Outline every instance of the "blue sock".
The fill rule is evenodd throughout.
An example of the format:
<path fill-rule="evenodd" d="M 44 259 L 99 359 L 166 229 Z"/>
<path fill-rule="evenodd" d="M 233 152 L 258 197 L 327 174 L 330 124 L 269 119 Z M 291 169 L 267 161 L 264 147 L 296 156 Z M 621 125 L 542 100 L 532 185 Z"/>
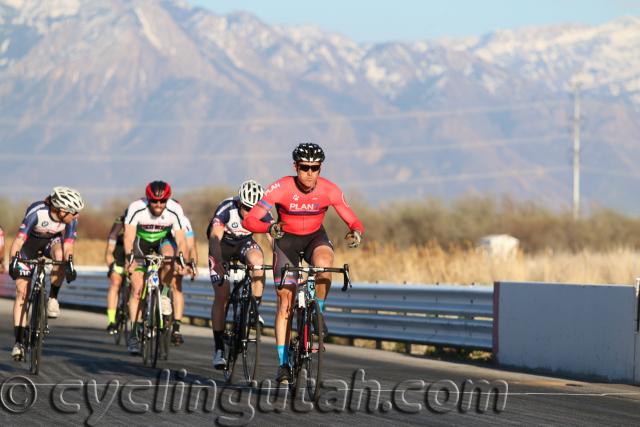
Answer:
<path fill-rule="evenodd" d="M 288 354 L 285 345 L 278 345 L 277 348 L 278 355 L 279 361 L 279 365 L 284 365 L 282 364 L 288 363 Z"/>
<path fill-rule="evenodd" d="M 324 309 L 325 301 L 324 299 L 317 299 L 317 302 L 321 313 L 324 313 Z"/>

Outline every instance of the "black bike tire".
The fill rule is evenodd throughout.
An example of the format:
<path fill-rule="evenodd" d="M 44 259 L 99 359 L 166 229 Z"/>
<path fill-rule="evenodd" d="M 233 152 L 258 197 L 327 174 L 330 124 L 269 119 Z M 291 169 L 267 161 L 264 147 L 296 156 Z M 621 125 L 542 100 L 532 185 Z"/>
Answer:
<path fill-rule="evenodd" d="M 240 339 L 242 343 L 243 371 L 245 380 L 249 383 L 253 380 L 257 380 L 257 376 L 259 368 L 260 352 L 261 325 L 258 319 L 258 306 L 255 299 L 252 295 L 242 307 L 242 313 L 240 329 L 241 333 Z M 253 355 L 248 349 L 255 348 Z M 254 332 L 252 339 L 252 331 Z"/>
<path fill-rule="evenodd" d="M 234 379 L 236 361 L 237 361 L 239 339 L 238 338 L 239 325 L 238 314 L 238 305 L 237 301 L 233 301 L 228 305 L 227 310 L 231 307 L 233 307 L 233 319 L 230 328 L 225 330 L 224 341 L 225 339 L 225 355 L 227 359 L 227 364 L 223 372 L 226 383 L 232 383 Z"/>
<path fill-rule="evenodd" d="M 150 329 L 151 335 L 150 340 L 151 364 L 153 368 L 156 368 L 160 349 L 160 343 L 162 332 L 160 329 L 160 316 L 162 316 L 158 298 L 159 291 L 157 290 L 151 293 L 151 310 Z"/>
<path fill-rule="evenodd" d="M 40 288 L 32 306 L 32 316 L 31 329 L 32 339 L 31 343 L 32 347 L 31 349 L 30 372 L 34 375 L 38 375 L 42 362 L 42 353 L 45 327 L 46 317 L 45 294 L 44 289 Z"/>
<path fill-rule="evenodd" d="M 115 345 L 119 345 L 123 337 L 125 346 L 129 341 L 128 318 L 128 296 L 126 278 L 123 278 L 118 294 L 118 306 L 116 314 L 116 332 L 114 336 Z"/>
<path fill-rule="evenodd" d="M 301 355 L 306 354 L 307 357 L 301 358 L 301 362 L 300 371 L 306 368 L 308 382 L 304 385 L 309 401 L 317 402 L 320 393 L 322 378 L 322 374 L 324 347 L 324 320 L 319 308 L 317 301 L 312 301 L 307 306 L 305 313 L 305 323 L 304 328 L 307 329 L 308 339 L 307 349 L 305 345 L 303 337 L 299 337 Z M 304 335 L 304 329 L 300 331 Z"/>

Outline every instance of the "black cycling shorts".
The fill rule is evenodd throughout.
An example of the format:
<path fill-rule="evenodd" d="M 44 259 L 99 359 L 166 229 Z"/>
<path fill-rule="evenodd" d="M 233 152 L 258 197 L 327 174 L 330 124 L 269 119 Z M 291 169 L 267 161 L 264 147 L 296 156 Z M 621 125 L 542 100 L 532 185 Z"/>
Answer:
<path fill-rule="evenodd" d="M 62 240 L 61 237 L 45 238 L 44 239 L 30 236 L 25 242 L 20 251 L 20 258 L 28 259 L 32 260 L 38 258 L 38 256 L 43 255 L 48 258 L 52 259 L 53 255 L 50 248 L 57 244 L 62 244 Z M 19 273 L 20 277 L 29 278 L 33 275 L 34 267 L 36 266 L 18 263 Z"/>
<path fill-rule="evenodd" d="M 238 240 L 233 240 L 223 239 L 220 244 L 221 246 L 221 254 L 222 262 L 229 263 L 234 259 L 245 265 L 247 264 L 247 253 L 251 250 L 259 250 L 262 254 L 262 249 L 252 237 L 249 236 Z M 216 283 L 222 279 L 216 272 L 213 263 L 210 256 L 209 263 L 211 282 Z"/>
<path fill-rule="evenodd" d="M 280 239 L 274 241 L 274 280 L 277 285 L 280 281 L 281 277 L 281 270 L 287 263 L 291 266 L 298 266 L 300 263 L 300 255 L 302 252 L 304 261 L 311 265 L 312 254 L 316 247 L 323 246 L 329 246 L 333 251 L 333 246 L 323 226 L 315 232 L 308 235 L 296 235 L 287 233 Z M 293 283 L 297 282 L 298 272 L 290 272 L 285 283 Z"/>

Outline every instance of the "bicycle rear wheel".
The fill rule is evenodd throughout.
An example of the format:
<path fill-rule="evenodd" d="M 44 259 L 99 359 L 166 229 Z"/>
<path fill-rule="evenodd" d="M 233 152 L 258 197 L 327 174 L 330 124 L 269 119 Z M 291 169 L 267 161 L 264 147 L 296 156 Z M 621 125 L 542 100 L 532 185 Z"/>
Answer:
<path fill-rule="evenodd" d="M 324 346 L 324 322 L 322 314 L 316 301 L 312 301 L 307 307 L 305 315 L 305 321 L 299 331 L 299 343 L 301 352 L 300 357 L 301 364 L 297 384 L 300 387 L 304 387 L 310 401 L 316 402 L 319 397 L 322 378 L 322 373 Z M 307 380 L 306 384 L 302 384 L 300 380 L 302 369 L 306 370 L 307 376 Z"/>
<path fill-rule="evenodd" d="M 115 345 L 119 345 L 124 337 L 124 344 L 127 345 L 129 338 L 129 322 L 128 303 L 129 289 L 124 279 L 120 287 L 119 294 L 119 301 L 116 316 L 116 332 L 114 336 Z"/>
<path fill-rule="evenodd" d="M 38 375 L 42 362 L 42 354 L 43 342 L 46 324 L 46 317 L 45 294 L 44 290 L 41 288 L 34 297 L 31 308 L 30 329 L 30 345 L 31 347 L 29 352 L 30 358 L 29 362 L 30 368 L 30 373 L 34 375 Z"/>
<path fill-rule="evenodd" d="M 172 316 L 163 316 L 163 324 L 162 329 L 160 332 L 160 358 L 163 360 L 168 360 L 169 352 L 170 352 L 171 334 Z"/>
<path fill-rule="evenodd" d="M 261 326 L 259 319 L 258 307 L 255 299 L 252 295 L 245 305 L 242 306 L 242 314 L 240 327 L 241 335 L 240 339 L 242 352 L 244 377 L 247 382 L 257 379 L 259 360 L 259 354 L 261 334 Z"/>

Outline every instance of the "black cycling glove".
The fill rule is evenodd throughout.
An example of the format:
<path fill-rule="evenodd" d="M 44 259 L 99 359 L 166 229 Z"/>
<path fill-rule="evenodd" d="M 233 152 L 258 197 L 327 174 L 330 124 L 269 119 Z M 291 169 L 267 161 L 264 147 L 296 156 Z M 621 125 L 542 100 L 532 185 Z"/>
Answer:
<path fill-rule="evenodd" d="M 67 282 L 68 283 L 70 283 L 77 279 L 77 272 L 74 266 L 71 255 L 69 259 L 65 265 L 65 274 Z"/>
<path fill-rule="evenodd" d="M 20 272 L 18 264 L 18 258 L 15 256 L 11 258 L 11 261 L 9 265 L 9 274 L 12 279 L 15 280 L 19 277 L 20 277 Z"/>

